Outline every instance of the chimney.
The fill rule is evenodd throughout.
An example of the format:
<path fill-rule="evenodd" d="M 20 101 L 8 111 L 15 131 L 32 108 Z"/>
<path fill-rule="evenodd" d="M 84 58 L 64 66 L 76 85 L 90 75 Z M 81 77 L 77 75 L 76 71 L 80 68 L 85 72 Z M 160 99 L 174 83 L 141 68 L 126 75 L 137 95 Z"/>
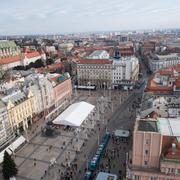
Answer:
<path fill-rule="evenodd" d="M 174 143 L 172 143 L 172 154 L 174 155 L 176 152 L 176 144 Z"/>

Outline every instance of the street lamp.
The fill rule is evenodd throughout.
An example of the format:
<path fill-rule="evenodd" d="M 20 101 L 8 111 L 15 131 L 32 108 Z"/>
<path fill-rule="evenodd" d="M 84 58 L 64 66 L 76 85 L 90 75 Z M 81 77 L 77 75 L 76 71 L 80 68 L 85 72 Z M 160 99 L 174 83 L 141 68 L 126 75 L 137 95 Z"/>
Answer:
<path fill-rule="evenodd" d="M 109 88 L 109 101 L 111 101 L 111 86 L 109 86 L 108 90 Z"/>
<path fill-rule="evenodd" d="M 27 127 L 25 127 L 25 131 L 26 137 L 27 142 L 29 143 L 29 139 L 27 129 Z"/>
<path fill-rule="evenodd" d="M 101 99 L 100 103 L 101 101 L 101 109 L 103 114 L 104 112 L 104 97 L 102 95 Z"/>
<path fill-rule="evenodd" d="M 90 80 L 87 84 L 89 87 L 89 97 L 90 95 L 90 89 L 91 83 Z"/>
<path fill-rule="evenodd" d="M 103 81 L 104 93 L 104 98 L 105 96 L 105 87 L 106 83 L 104 82 Z"/>
<path fill-rule="evenodd" d="M 75 84 L 75 97 L 77 97 L 77 88 Z"/>

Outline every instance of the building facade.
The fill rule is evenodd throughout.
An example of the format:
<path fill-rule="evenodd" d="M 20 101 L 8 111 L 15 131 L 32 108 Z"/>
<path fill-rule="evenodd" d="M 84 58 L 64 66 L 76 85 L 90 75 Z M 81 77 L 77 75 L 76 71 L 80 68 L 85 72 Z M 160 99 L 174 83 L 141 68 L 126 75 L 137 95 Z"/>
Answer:
<path fill-rule="evenodd" d="M 3 70 L 7 70 L 13 68 L 17 66 L 26 66 L 33 62 L 38 61 L 36 60 L 41 59 L 45 60 L 46 59 L 46 55 L 43 52 L 41 53 L 35 50 L 26 49 L 21 52 L 21 49 L 13 42 L 15 41 L 10 41 L 2 40 L 4 41 L 0 41 L 0 68 Z"/>
<path fill-rule="evenodd" d="M 12 127 L 9 120 L 8 115 L 7 109 L 5 105 L 1 100 L 0 102 L 0 149 L 2 148 L 7 144 L 13 139 L 14 139 L 15 136 L 14 135 Z"/>
<path fill-rule="evenodd" d="M 78 85 L 85 85 L 83 86 L 91 85 L 95 85 L 100 88 L 106 87 L 107 88 L 114 88 L 119 86 L 122 85 L 131 83 L 131 84 L 135 83 L 138 79 L 139 71 L 139 62 L 137 58 L 133 56 L 134 57 L 127 57 L 125 58 L 123 57 L 119 59 L 86 59 L 80 60 L 78 64 L 77 65 L 77 73 Z"/>
<path fill-rule="evenodd" d="M 160 180 L 169 179 L 176 180 L 180 179 L 180 144 L 178 134 L 175 130 L 175 126 L 179 126 L 179 120 L 175 119 L 164 119 L 162 118 L 157 120 L 153 119 L 145 119 L 137 120 L 134 128 L 133 139 L 133 147 L 132 151 L 129 155 L 130 160 L 127 165 L 127 179 L 138 180 Z M 168 124 L 169 122 L 169 126 L 167 126 Z"/>
<path fill-rule="evenodd" d="M 123 57 L 119 59 L 113 61 L 113 85 L 114 87 L 118 87 L 119 85 L 123 85 L 128 84 L 128 81 L 131 84 L 135 83 L 138 79 L 139 71 L 139 62 L 137 58 L 133 56 L 134 57 L 129 57 L 123 58 Z"/>
<path fill-rule="evenodd" d="M 77 75 L 78 85 L 85 85 L 83 86 L 95 85 L 100 88 L 107 87 L 111 87 L 112 83 L 112 73 L 113 67 L 112 65 L 113 61 L 106 59 L 83 59 L 82 61 L 81 59 L 77 65 Z"/>
<path fill-rule="evenodd" d="M 30 123 L 31 125 L 32 123 L 33 111 L 34 105 L 33 107 L 34 101 L 34 97 L 33 95 L 29 90 L 28 94 L 26 94 L 20 91 L 19 91 L 4 97 L 3 96 L 2 100 L 6 105 L 8 116 L 9 120 L 14 131 L 15 133 L 16 131 L 19 135 L 19 132 L 27 129 Z"/>
<path fill-rule="evenodd" d="M 178 64 L 180 64 L 180 56 L 178 54 L 174 53 L 175 54 L 163 55 L 154 55 L 153 57 L 149 57 L 148 60 L 148 64 L 151 71 L 154 72 L 158 71 L 160 69 L 167 68 L 165 67 L 172 66 Z"/>

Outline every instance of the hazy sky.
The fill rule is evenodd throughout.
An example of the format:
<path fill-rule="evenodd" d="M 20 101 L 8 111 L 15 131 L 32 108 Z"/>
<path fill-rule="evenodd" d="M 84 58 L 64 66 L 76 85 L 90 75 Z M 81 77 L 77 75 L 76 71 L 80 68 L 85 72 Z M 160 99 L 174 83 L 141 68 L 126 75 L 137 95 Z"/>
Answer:
<path fill-rule="evenodd" d="M 171 28 L 180 27 L 180 0 L 0 0 L 0 34 L 21 34 L 54 33 L 60 33 L 93 31 L 110 30 L 122 30 L 137 29 L 160 28 Z"/>

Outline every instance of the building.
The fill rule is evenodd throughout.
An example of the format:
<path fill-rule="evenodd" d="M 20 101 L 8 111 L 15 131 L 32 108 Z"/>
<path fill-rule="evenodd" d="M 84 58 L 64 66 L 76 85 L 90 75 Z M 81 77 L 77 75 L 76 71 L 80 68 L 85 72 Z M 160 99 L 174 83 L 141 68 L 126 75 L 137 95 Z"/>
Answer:
<path fill-rule="evenodd" d="M 20 49 L 14 42 L 14 41 L 1 40 L 0 43 L 0 64 L 1 68 L 6 70 L 7 69 L 20 65 L 21 56 L 20 53 L 21 53 Z"/>
<path fill-rule="evenodd" d="M 87 86 L 88 84 L 93 85 L 95 85 L 100 88 L 106 87 L 107 88 L 119 88 L 122 86 L 128 86 L 127 88 L 133 87 L 134 83 L 138 80 L 139 68 L 139 62 L 137 58 L 133 56 L 134 57 L 123 57 L 119 59 L 84 59 L 80 60 L 77 64 L 77 75 L 78 85 L 83 85 Z"/>
<path fill-rule="evenodd" d="M 141 49 L 140 47 L 141 51 L 141 54 L 144 55 L 148 53 L 151 53 L 155 51 L 156 43 L 151 41 L 144 41 L 141 45 Z"/>
<path fill-rule="evenodd" d="M 107 51 L 103 50 L 97 50 L 95 51 L 88 56 L 87 58 L 90 59 L 109 59 L 109 53 Z"/>
<path fill-rule="evenodd" d="M 141 118 L 156 118 L 160 117 L 169 118 L 167 117 L 173 118 L 180 117 L 180 97 L 178 96 L 170 95 L 164 96 L 166 95 L 158 95 L 158 96 L 146 93 L 145 94 L 142 102 L 141 109 L 141 110 L 139 114 Z"/>
<path fill-rule="evenodd" d="M 24 49 L 21 56 L 22 56 L 21 65 L 26 66 L 30 64 L 31 63 L 33 63 L 39 59 L 46 60 L 46 55 L 43 53 L 41 53 L 35 50 L 31 50 L 26 48 L 27 49 Z"/>
<path fill-rule="evenodd" d="M 52 80 L 51 78 L 51 81 L 53 81 L 53 86 L 54 100 L 55 108 L 56 108 L 62 105 L 67 105 L 71 99 L 72 93 L 72 86 L 71 79 L 68 73 L 63 74 L 65 75 L 58 75 L 57 78 L 56 78 Z"/>
<path fill-rule="evenodd" d="M 23 49 L 21 53 L 21 49 L 12 41 L 8 41 L 4 40 L 2 41 L 0 41 L 0 68 L 3 70 L 7 70 L 17 66 L 26 66 L 33 62 L 38 61 L 36 60 L 41 59 L 45 60 L 46 59 L 46 55 L 42 52 L 39 52 L 35 50 L 31 50 L 27 48 Z"/>
<path fill-rule="evenodd" d="M 19 132 L 27 129 L 30 123 L 31 124 L 32 124 L 33 110 L 34 106 L 33 105 L 33 100 L 34 96 L 33 95 L 29 90 L 28 94 L 23 93 L 25 92 L 18 91 L 10 95 L 8 95 L 2 98 L 2 101 L 5 103 L 7 110 L 9 120 L 14 131 L 15 133 L 16 131 L 19 135 Z"/>
<path fill-rule="evenodd" d="M 156 55 L 158 54 L 153 55 L 148 58 L 148 65 L 150 69 L 152 72 L 156 72 L 160 69 L 167 68 L 165 67 L 172 66 L 178 64 L 180 64 L 180 58 L 179 54 L 173 53 L 172 54 L 164 55 Z"/>
<path fill-rule="evenodd" d="M 112 75 L 113 65 L 112 67 L 113 62 L 112 60 L 106 59 L 81 59 L 77 64 L 77 77 L 78 85 L 84 85 L 86 86 L 91 85 L 95 85 L 100 88 L 107 87 L 111 87 L 112 83 Z"/>
<path fill-rule="evenodd" d="M 156 180 L 171 179 L 176 180 L 180 179 L 180 142 L 179 137 L 180 119 L 176 118 L 159 118 L 155 119 L 138 119 L 135 124 L 134 128 L 133 137 L 133 146 L 132 151 L 129 155 L 129 161 L 127 165 L 127 179 L 140 180 Z"/>
<path fill-rule="evenodd" d="M 128 43 L 126 44 L 122 44 L 118 46 L 115 47 L 115 49 L 114 47 L 110 53 L 111 57 L 118 59 L 121 57 L 127 57 L 134 56 L 135 52 L 134 54 L 134 48 L 132 43 Z"/>
<path fill-rule="evenodd" d="M 127 88 L 125 89 L 132 89 L 135 83 L 138 79 L 139 71 L 139 62 L 137 58 L 133 56 L 134 57 L 123 57 L 119 59 L 115 59 L 113 62 L 113 87 L 120 87 L 122 86 Z"/>
<path fill-rule="evenodd" d="M 24 79 L 23 90 L 27 90 L 26 91 L 30 90 L 34 95 L 34 108 L 35 106 L 33 113 L 38 114 L 44 111 L 50 112 L 51 111 L 55 108 L 65 103 L 67 104 L 71 98 L 72 92 L 71 78 L 70 77 L 68 73 L 62 74 L 55 74 L 57 73 L 49 74 L 49 73 L 45 75 L 43 74 L 32 74 L 28 76 Z"/>
<path fill-rule="evenodd" d="M 158 94 L 170 94 L 179 95 L 180 93 L 180 65 L 178 64 L 179 65 L 170 66 L 164 69 L 158 70 L 149 80 L 145 91 L 148 92 L 150 92 Z"/>
<path fill-rule="evenodd" d="M 5 146 L 13 139 L 14 139 L 14 135 L 12 127 L 9 120 L 8 115 L 7 109 L 4 103 L 0 100 L 0 149 L 1 149 Z"/>
<path fill-rule="evenodd" d="M 64 52 L 70 52 L 74 46 L 74 44 L 69 42 L 70 43 L 65 43 L 59 44 L 59 49 L 60 49 Z"/>

